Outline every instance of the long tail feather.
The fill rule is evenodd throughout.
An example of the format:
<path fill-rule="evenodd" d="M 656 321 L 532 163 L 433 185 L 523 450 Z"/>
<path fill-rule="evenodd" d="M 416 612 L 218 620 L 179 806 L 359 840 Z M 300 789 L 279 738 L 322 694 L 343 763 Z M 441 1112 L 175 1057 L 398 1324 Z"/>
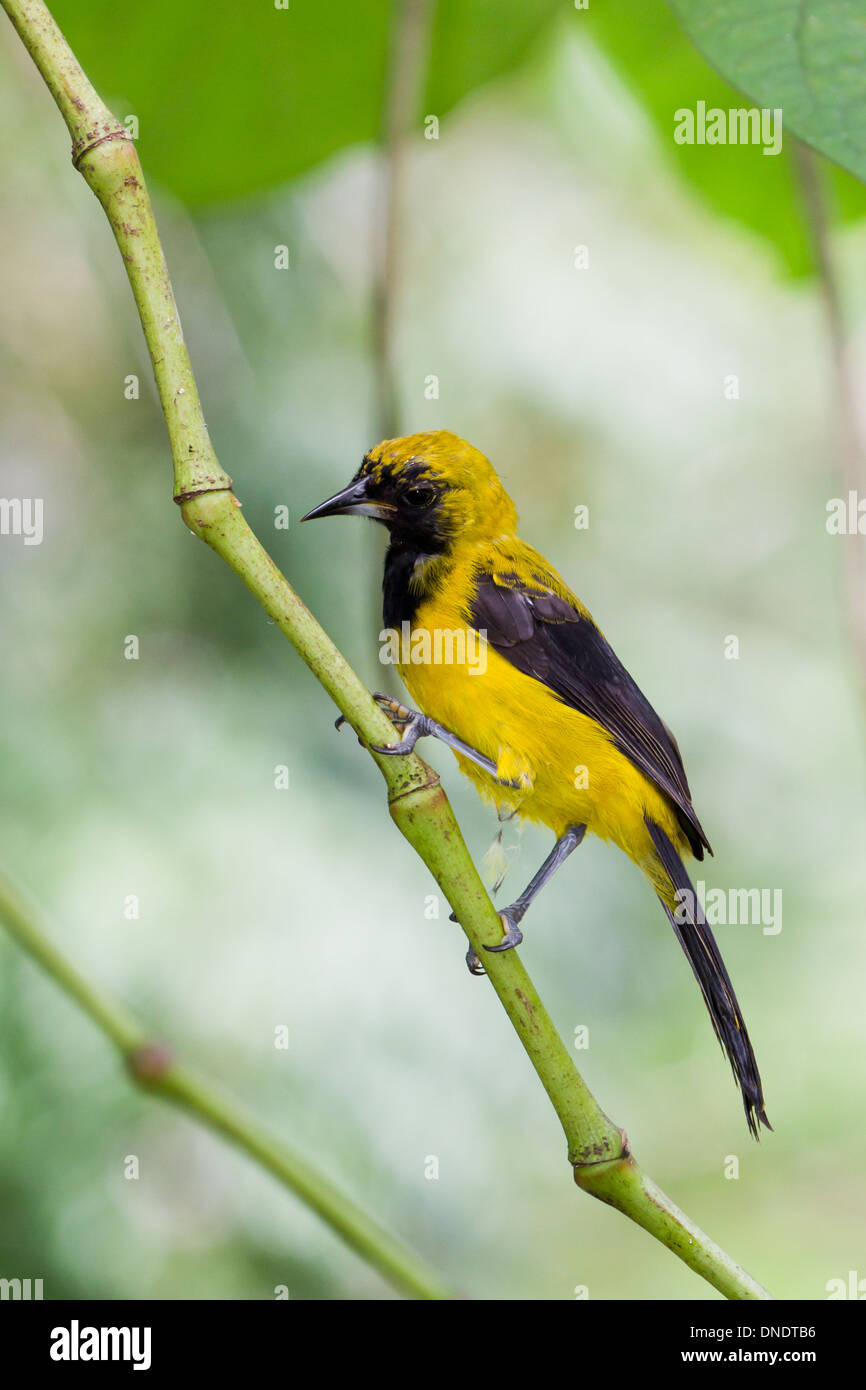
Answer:
<path fill-rule="evenodd" d="M 698 982 L 716 1034 L 730 1062 L 734 1076 L 741 1091 L 748 1125 L 755 1138 L 759 1138 L 759 1124 L 772 1129 L 765 1112 L 762 1085 L 755 1057 L 733 986 L 688 874 L 673 843 L 657 823 L 647 818 L 646 825 L 660 861 L 681 904 L 676 912 L 661 898 L 665 910 Z M 679 922 L 678 917 L 688 918 Z"/>

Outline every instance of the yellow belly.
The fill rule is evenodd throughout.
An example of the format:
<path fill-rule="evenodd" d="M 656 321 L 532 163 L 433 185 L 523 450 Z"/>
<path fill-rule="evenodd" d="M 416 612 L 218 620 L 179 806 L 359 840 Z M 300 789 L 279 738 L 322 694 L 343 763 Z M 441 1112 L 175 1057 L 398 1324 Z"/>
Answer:
<path fill-rule="evenodd" d="M 471 629 L 465 629 L 467 660 L 441 658 L 459 655 L 459 641 L 439 652 L 440 660 L 413 660 L 397 666 L 416 706 L 497 765 L 497 779 L 457 753 L 458 764 L 485 799 L 524 818 L 547 825 L 558 838 L 570 825 L 583 824 L 600 838 L 614 842 L 656 880 L 657 861 L 643 818 L 647 814 L 662 827 L 676 846 L 688 847 L 669 800 L 615 747 L 606 731 L 596 722 L 568 706 L 540 682 L 520 672 L 489 646 L 472 648 Z M 435 632 L 458 627 L 447 611 L 438 611 L 428 602 L 413 625 L 413 639 L 421 627 L 431 633 L 426 655 L 432 653 Z M 518 779 L 522 785 L 514 791 L 499 783 Z M 419 656 L 425 645 L 417 641 Z"/>

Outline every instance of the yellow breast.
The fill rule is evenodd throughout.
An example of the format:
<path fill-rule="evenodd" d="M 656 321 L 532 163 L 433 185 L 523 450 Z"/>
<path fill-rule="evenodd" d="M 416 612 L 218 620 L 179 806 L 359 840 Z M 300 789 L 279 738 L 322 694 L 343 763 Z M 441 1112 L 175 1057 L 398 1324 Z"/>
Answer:
<path fill-rule="evenodd" d="M 496 779 L 459 754 L 460 769 L 473 781 L 483 797 L 501 808 L 550 827 L 558 837 L 569 825 L 584 824 L 596 835 L 613 841 L 641 865 L 653 853 L 643 818 L 648 812 L 678 844 L 684 839 L 667 798 L 617 749 L 601 725 L 568 706 L 540 682 L 520 672 L 462 621 L 447 592 L 421 603 L 412 623 L 409 643 L 403 642 L 397 669 L 418 707 L 498 766 Z M 499 784 L 518 780 L 522 786 L 514 791 Z"/>

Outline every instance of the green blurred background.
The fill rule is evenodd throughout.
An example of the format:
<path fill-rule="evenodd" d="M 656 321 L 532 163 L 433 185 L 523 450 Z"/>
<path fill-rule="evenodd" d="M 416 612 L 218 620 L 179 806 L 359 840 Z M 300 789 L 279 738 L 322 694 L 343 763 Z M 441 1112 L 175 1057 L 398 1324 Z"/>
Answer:
<path fill-rule="evenodd" d="M 830 349 L 790 152 L 674 147 L 671 112 L 697 99 L 741 105 L 690 46 L 661 2 L 598 11 L 452 0 L 440 7 L 426 90 L 408 144 L 396 349 L 401 431 L 451 428 L 490 455 L 519 507 L 524 532 L 565 574 L 677 736 L 715 856 L 700 875 L 711 886 L 783 889 L 782 931 L 743 925 L 717 928 L 761 1064 L 773 1133 L 754 1145 L 686 963 L 645 881 L 619 853 L 594 841 L 583 846 L 530 919 L 523 958 L 564 1037 L 590 1028 L 577 1062 L 606 1111 L 627 1129 L 640 1162 L 665 1190 L 778 1297 L 826 1298 L 827 1280 L 865 1274 L 864 778 L 861 699 L 846 619 L 842 540 L 826 533 L 826 501 L 843 494 Z M 2 538 L 2 864 L 35 898 L 70 956 L 475 1298 L 712 1297 L 711 1289 L 625 1219 L 574 1192 L 556 1117 L 488 985 L 466 973 L 460 928 L 429 916 L 430 875 L 388 823 L 380 778 L 305 667 L 224 565 L 186 533 L 172 504 L 169 447 L 134 306 L 104 215 L 70 165 L 66 132 L 23 48 L 5 20 L 0 35 L 2 495 L 45 498 L 44 543 Z M 376 688 L 380 537 L 357 520 L 299 529 L 296 518 L 347 480 L 377 435 L 371 328 L 374 266 L 384 213 L 380 129 L 388 7 L 341 5 L 203 18 L 199 2 L 153 4 L 109 26 L 116 6 L 53 6 L 81 60 L 118 116 L 138 115 L 139 141 L 211 434 L 254 528 L 353 665 Z M 387 1298 L 395 1295 L 296 1200 L 194 1122 L 131 1090 L 105 1040 L 0 932 L 0 1276 L 43 1278 L 46 1298 L 245 1298 Z M 864 189 L 839 173 L 829 183 L 840 229 L 833 237 L 857 350 L 866 322 Z M 479 861 L 497 828 L 444 749 L 427 746 Z M 508 828 L 505 903 L 523 886 L 550 844 L 541 830 Z M 425 114 L 439 114 L 439 140 L 423 139 Z M 139 637 L 140 659 L 124 659 L 126 635 Z M 290 247 L 290 269 L 274 269 L 278 244 Z M 140 399 L 124 398 L 128 375 L 140 377 Z M 139 1180 L 124 1178 L 126 1156 L 139 1157 Z"/>

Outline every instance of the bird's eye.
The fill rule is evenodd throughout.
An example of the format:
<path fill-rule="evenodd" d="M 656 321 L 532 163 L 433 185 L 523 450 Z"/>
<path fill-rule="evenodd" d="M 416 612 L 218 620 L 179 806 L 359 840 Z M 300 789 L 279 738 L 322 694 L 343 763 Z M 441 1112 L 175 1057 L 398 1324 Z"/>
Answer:
<path fill-rule="evenodd" d="M 427 485 L 419 485 L 408 490 L 405 495 L 407 502 L 413 507 L 421 508 L 430 506 L 437 496 L 435 489 L 431 486 Z"/>

